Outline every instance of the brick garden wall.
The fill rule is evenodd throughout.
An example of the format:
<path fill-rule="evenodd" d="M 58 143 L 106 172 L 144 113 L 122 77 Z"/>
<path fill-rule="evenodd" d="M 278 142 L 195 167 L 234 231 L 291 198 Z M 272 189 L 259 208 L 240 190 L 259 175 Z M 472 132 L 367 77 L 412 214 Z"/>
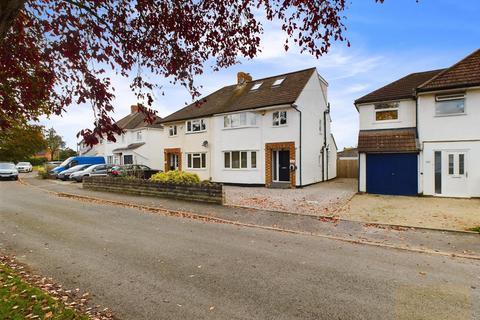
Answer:
<path fill-rule="evenodd" d="M 83 180 L 83 188 L 98 191 L 102 191 L 132 194 L 146 196 L 154 196 L 167 198 L 223 204 L 223 185 L 214 183 L 208 184 L 176 184 L 153 182 L 146 180 L 131 180 L 122 178 L 102 177 L 85 177 Z"/>

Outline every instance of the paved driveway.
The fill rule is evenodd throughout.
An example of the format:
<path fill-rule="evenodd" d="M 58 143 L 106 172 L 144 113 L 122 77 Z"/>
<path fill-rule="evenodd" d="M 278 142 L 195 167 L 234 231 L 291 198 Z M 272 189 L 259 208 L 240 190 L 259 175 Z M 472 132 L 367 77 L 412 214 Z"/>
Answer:
<path fill-rule="evenodd" d="M 334 180 L 296 189 L 275 189 L 260 187 L 225 186 L 226 205 L 232 205 L 253 208 L 297 213 L 313 215 L 330 215 L 346 204 L 357 191 L 357 179 L 334 179 Z"/>
<path fill-rule="evenodd" d="M 305 236 L 153 215 L 133 209 L 81 202 L 57 197 L 15 182 L 0 182 L 0 250 L 7 249 L 44 276 L 51 276 L 68 288 L 79 288 L 92 294 L 95 303 L 110 307 L 121 319 L 316 319 L 436 319 L 478 319 L 480 315 L 480 262 L 471 260 L 466 260 L 376 248 Z"/>

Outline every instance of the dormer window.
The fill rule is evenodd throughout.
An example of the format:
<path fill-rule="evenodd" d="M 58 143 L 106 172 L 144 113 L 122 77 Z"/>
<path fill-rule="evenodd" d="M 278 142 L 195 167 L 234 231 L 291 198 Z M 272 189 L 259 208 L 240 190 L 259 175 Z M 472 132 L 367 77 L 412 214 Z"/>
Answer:
<path fill-rule="evenodd" d="M 277 79 L 273 82 L 272 87 L 275 87 L 281 85 L 285 79 L 286 78 L 279 78 L 281 79 Z"/>
<path fill-rule="evenodd" d="M 259 89 L 263 83 L 264 82 L 258 82 L 260 83 L 256 83 L 251 87 L 250 91 L 253 91 Z"/>
<path fill-rule="evenodd" d="M 398 102 L 394 102 L 390 103 L 383 103 L 375 104 L 374 109 L 375 107 L 375 120 L 378 121 L 387 121 L 398 120 L 398 116 L 399 104 Z"/>
<path fill-rule="evenodd" d="M 451 94 L 449 95 L 437 95 L 435 98 L 436 102 L 435 109 L 436 115 L 439 116 L 456 115 L 465 113 L 465 94 Z"/>

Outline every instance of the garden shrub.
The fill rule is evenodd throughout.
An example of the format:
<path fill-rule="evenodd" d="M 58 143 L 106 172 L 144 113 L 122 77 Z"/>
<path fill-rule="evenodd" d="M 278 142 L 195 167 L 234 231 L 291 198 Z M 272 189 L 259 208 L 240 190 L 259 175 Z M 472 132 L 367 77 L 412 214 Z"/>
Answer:
<path fill-rule="evenodd" d="M 200 179 L 197 174 L 181 171 L 173 170 L 171 171 L 158 173 L 151 176 L 150 181 L 156 182 L 169 183 L 183 183 L 196 184 L 200 183 Z"/>
<path fill-rule="evenodd" d="M 38 176 L 43 179 L 47 179 L 48 177 L 48 173 L 46 169 L 42 167 L 39 167 L 38 170 Z"/>

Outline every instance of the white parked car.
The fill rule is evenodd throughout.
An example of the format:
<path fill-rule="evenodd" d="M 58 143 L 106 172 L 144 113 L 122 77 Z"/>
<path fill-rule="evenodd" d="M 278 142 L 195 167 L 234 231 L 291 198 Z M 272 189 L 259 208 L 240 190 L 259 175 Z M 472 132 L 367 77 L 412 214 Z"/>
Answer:
<path fill-rule="evenodd" d="M 5 179 L 18 180 L 18 171 L 16 168 L 14 163 L 10 163 L 2 162 L 4 163 L 0 163 L 0 179 Z"/>
<path fill-rule="evenodd" d="M 29 162 L 20 162 L 18 163 L 17 163 L 16 167 L 19 173 L 20 172 L 32 172 L 33 168 L 31 163 Z"/>

